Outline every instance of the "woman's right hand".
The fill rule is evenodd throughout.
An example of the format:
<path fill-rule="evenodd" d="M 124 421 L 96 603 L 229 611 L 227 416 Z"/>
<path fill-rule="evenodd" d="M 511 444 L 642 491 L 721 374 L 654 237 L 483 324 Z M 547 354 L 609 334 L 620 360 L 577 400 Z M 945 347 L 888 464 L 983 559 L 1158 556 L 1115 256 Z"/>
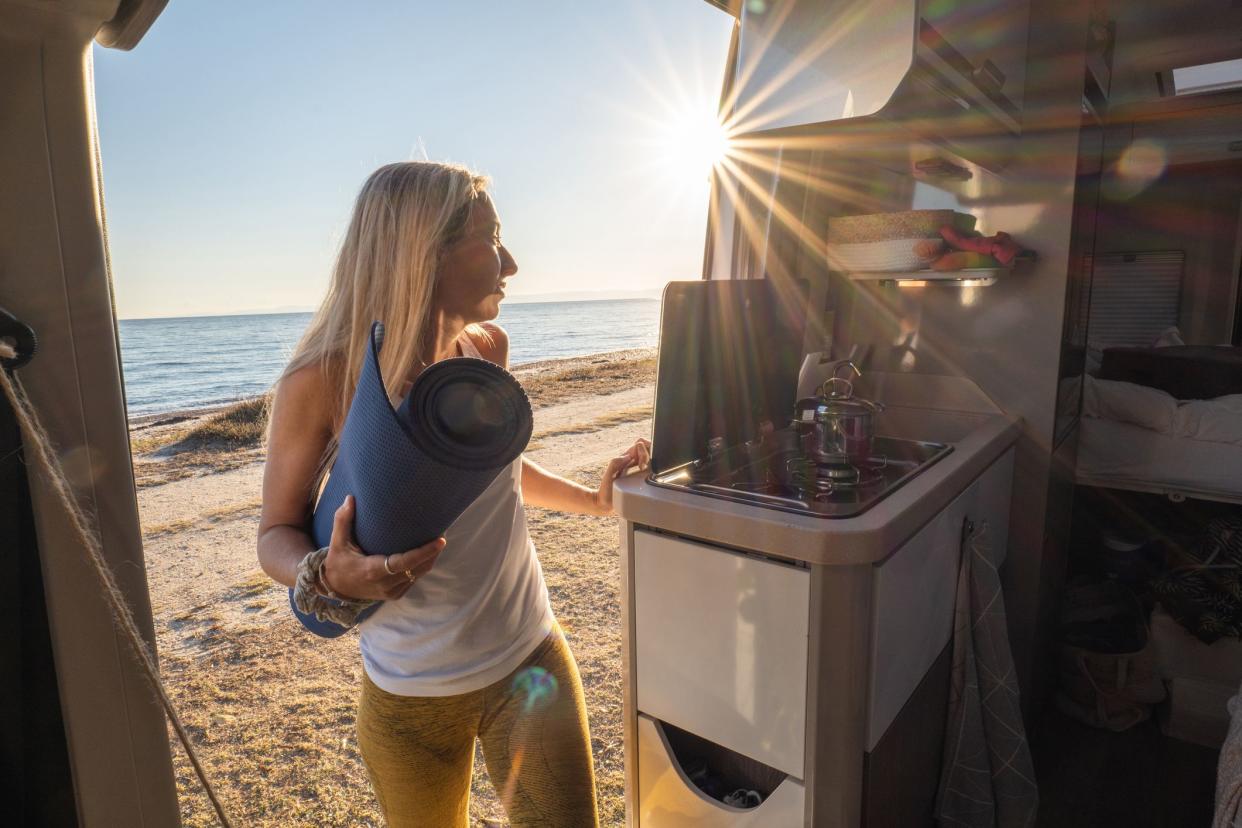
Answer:
<path fill-rule="evenodd" d="M 355 505 L 353 496 L 349 495 L 335 513 L 329 548 L 322 570 L 322 576 L 329 588 L 339 596 L 355 599 L 391 600 L 402 597 L 418 577 L 430 571 L 445 544 L 443 537 L 422 546 L 388 556 L 387 563 L 395 575 L 389 574 L 385 567 L 385 557 L 380 555 L 367 555 L 354 543 L 353 532 Z"/>

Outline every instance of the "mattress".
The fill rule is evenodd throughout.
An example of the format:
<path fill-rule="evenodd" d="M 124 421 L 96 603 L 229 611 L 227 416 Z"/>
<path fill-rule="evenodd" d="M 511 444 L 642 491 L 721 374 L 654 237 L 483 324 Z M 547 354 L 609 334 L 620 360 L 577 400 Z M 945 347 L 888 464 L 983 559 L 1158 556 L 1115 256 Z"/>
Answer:
<path fill-rule="evenodd" d="M 1076 474 L 1079 484 L 1124 489 L 1242 503 L 1242 446 L 1173 436 L 1130 424 L 1104 419 L 1084 417 L 1081 422 Z"/>

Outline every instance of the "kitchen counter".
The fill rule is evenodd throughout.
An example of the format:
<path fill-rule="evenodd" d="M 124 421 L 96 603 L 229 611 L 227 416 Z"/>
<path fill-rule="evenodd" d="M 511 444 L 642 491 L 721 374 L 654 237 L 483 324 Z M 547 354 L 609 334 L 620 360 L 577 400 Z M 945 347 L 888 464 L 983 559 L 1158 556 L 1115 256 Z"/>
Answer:
<path fill-rule="evenodd" d="M 842 519 L 828 519 L 796 514 L 654 486 L 637 474 L 616 482 L 614 499 L 617 513 L 627 521 L 722 545 L 812 564 L 840 566 L 880 563 L 953 501 L 955 497 L 1016 442 L 1020 432 L 1020 419 L 1004 415 L 893 407 L 876 420 L 879 435 L 952 444 L 953 451 L 861 515 Z"/>

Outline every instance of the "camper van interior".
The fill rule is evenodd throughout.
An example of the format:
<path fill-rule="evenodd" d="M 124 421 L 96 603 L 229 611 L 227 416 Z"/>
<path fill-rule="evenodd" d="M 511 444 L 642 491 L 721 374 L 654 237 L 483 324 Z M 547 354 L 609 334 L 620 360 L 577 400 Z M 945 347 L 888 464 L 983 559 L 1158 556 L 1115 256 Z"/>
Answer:
<path fill-rule="evenodd" d="M 1242 4 L 1234 0 L 708 0 L 736 18 L 719 108 L 730 146 L 713 173 L 702 273 L 680 274 L 663 295 L 651 472 L 617 482 L 627 823 L 634 826 L 1242 826 L 1242 196 Z M 165 4 L 161 0 L 0 1 L 0 305 L 13 315 L 0 335 L 34 329 L 40 349 L 19 376 L 98 532 L 103 551 L 148 643 L 154 639 L 142 560 L 112 305 L 88 46 L 136 47 Z M 0 464 L 6 639 L 0 650 L 3 769 L 24 791 L 16 825 L 179 825 L 164 712 L 124 645 L 46 478 L 14 459 L 23 434 L 5 408 Z"/>

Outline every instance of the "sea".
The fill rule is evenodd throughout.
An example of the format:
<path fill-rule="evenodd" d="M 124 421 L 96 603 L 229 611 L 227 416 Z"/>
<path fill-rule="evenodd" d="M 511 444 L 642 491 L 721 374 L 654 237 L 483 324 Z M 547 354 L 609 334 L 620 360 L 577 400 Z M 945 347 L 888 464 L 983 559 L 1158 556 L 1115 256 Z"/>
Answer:
<path fill-rule="evenodd" d="M 211 407 L 267 392 L 274 383 L 311 318 L 310 312 L 120 320 L 119 329 L 128 410 L 130 417 Z M 511 303 L 503 305 L 498 321 L 510 335 L 512 365 L 626 349 L 657 346 L 660 301 L 653 299 L 619 299 L 611 300 Z"/>

